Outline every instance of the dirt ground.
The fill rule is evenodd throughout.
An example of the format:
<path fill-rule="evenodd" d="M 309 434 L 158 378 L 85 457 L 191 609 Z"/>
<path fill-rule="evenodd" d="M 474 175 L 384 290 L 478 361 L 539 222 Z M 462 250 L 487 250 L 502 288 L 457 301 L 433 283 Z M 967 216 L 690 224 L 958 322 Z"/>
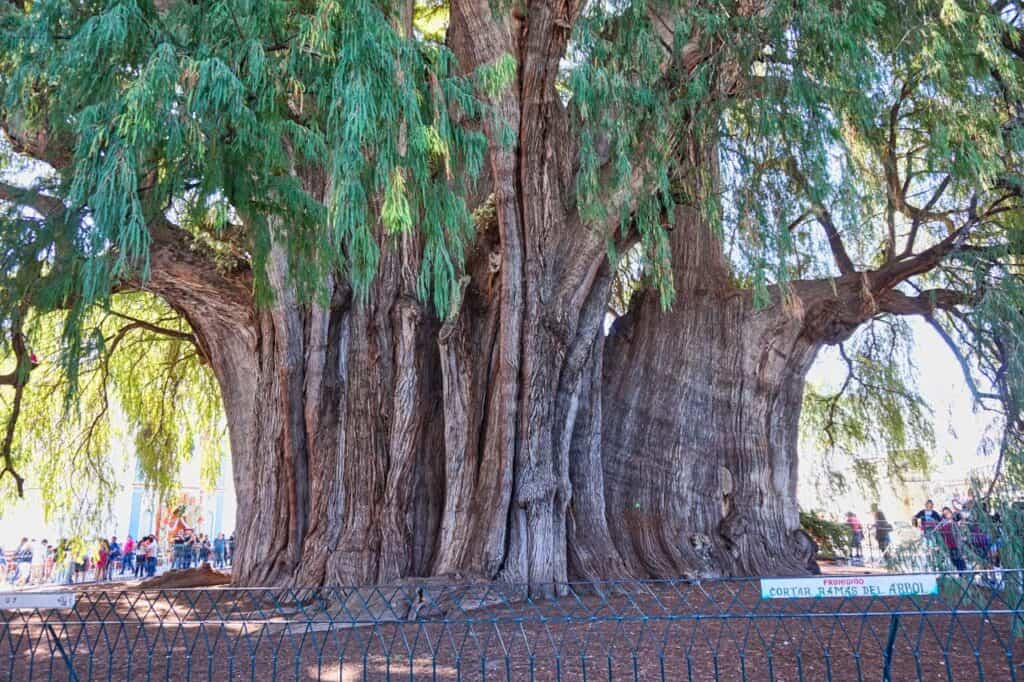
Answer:
<path fill-rule="evenodd" d="M 758 581 L 699 583 L 664 582 L 607 584 L 582 588 L 557 598 L 510 601 L 511 591 L 489 586 L 407 585 L 396 588 L 288 591 L 220 589 L 109 592 L 98 589 L 82 593 L 74 612 L 0 612 L 0 680 L 68 680 L 71 666 L 78 680 L 595 680 L 881 680 L 891 637 L 890 680 L 1024 680 L 1024 642 L 1011 631 L 1024 627 L 1024 606 L 1015 583 L 997 591 L 951 578 L 941 596 L 914 598 L 760 600 Z"/>

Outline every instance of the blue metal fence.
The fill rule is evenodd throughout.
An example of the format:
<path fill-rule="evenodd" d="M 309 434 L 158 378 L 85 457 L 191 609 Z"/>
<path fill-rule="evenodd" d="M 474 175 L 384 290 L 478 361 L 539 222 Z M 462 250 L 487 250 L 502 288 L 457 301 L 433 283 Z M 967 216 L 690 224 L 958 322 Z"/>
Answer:
<path fill-rule="evenodd" d="M 762 600 L 757 580 L 683 581 L 630 581 L 558 585 L 547 597 L 530 597 L 520 587 L 497 584 L 458 584 L 429 580 L 373 588 L 137 590 L 80 592 L 74 609 L 0 611 L 0 680 L 752 680 L 1024 680 L 1024 603 L 1021 572 L 943 574 L 938 596 Z"/>

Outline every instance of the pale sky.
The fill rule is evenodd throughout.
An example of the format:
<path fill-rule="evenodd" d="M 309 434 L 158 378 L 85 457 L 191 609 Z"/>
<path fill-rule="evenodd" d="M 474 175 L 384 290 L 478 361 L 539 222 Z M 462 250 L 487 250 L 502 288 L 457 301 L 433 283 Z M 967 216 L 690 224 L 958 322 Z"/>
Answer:
<path fill-rule="evenodd" d="M 973 410 L 973 401 L 962 374 L 960 366 L 940 337 L 918 315 L 907 318 L 913 332 L 918 385 L 922 396 L 932 410 L 937 449 L 933 459 L 937 475 L 957 477 L 976 467 L 994 465 L 995 455 L 979 455 L 979 446 L 986 433 L 992 438 L 992 414 Z M 821 352 L 808 377 L 809 381 L 818 385 L 835 387 L 840 385 L 846 374 L 846 369 L 836 349 L 829 347 Z M 946 464 L 947 455 L 951 462 Z"/>

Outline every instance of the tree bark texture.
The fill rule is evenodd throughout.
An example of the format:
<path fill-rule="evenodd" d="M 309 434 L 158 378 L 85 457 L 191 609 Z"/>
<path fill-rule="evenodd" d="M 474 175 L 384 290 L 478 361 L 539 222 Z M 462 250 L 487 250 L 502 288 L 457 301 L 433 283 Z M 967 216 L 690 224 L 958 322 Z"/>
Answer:
<path fill-rule="evenodd" d="M 385 583 L 409 576 L 448 575 L 506 580 L 547 594 L 571 578 L 749 573 L 794 567 L 796 433 L 803 379 L 817 346 L 803 334 L 799 314 L 783 306 L 761 312 L 728 283 L 718 244 L 681 213 L 674 246 L 682 281 L 679 304 L 667 315 L 644 295 L 606 340 L 604 326 L 612 272 L 606 249 L 619 224 L 584 225 L 575 202 L 575 159 L 568 112 L 555 87 L 577 3 L 534 2 L 526 13 L 497 16 L 487 0 L 452 2 L 449 42 L 465 72 L 514 54 L 520 67 L 510 88 L 492 97 L 484 127 L 489 143 L 486 185 L 495 209 L 494 223 L 480 229 L 456 303 L 442 320 L 414 296 L 420 244 L 410 234 L 387 246 L 367 300 L 356 300 L 339 277 L 319 305 L 303 304 L 292 291 L 284 251 L 275 246 L 268 263 L 274 305 L 258 309 L 249 300 L 224 312 L 211 309 L 209 298 L 178 290 L 155 274 L 153 287 L 192 321 L 222 386 L 231 438 L 238 506 L 236 582 L 247 584 Z M 515 133 L 515 145 L 504 143 L 503 125 Z M 692 250 L 682 234 L 705 243 Z"/>
<path fill-rule="evenodd" d="M 782 304 L 755 310 L 749 293 L 736 290 L 715 263 L 720 251 L 691 211 L 683 210 L 673 239 L 684 265 L 677 300 L 672 311 L 662 312 L 655 295 L 639 294 L 629 314 L 617 320 L 606 343 L 603 378 L 602 458 L 608 519 L 614 541 L 631 574 L 650 578 L 677 575 L 755 575 L 805 572 L 808 558 L 800 529 L 796 499 L 798 425 L 805 377 L 819 345 L 805 334 L 799 308 Z"/>
<path fill-rule="evenodd" d="M 798 574 L 813 568 L 813 542 L 800 528 L 797 498 L 798 432 L 806 376 L 821 345 L 842 342 L 878 309 L 857 277 L 793 282 L 786 291 L 773 286 L 771 306 L 755 307 L 751 292 L 735 287 L 714 232 L 694 209 L 678 208 L 671 240 L 677 299 L 671 311 L 661 311 L 655 292 L 639 292 L 627 314 L 616 320 L 605 343 L 601 392 L 602 406 L 600 457 L 603 466 L 606 512 L 612 537 L 629 574 L 643 577 Z"/>
<path fill-rule="evenodd" d="M 809 545 L 796 529 L 796 439 L 804 377 L 822 340 L 799 297 L 761 310 L 731 284 L 717 243 L 693 210 L 679 209 L 672 241 L 677 258 L 679 298 L 671 311 L 662 311 L 654 295 L 639 293 L 630 312 L 603 333 L 611 270 L 605 258 L 583 278 L 588 284 L 567 336 L 550 312 L 539 317 L 521 361 L 543 377 L 526 383 L 523 371 L 502 377 L 501 241 L 494 227 L 477 244 L 455 313 L 443 322 L 409 294 L 411 282 L 403 280 L 403 247 L 385 257 L 382 275 L 367 301 L 358 301 L 340 284 L 326 306 L 304 306 L 290 299 L 282 254 L 271 254 L 276 303 L 235 320 L 198 312 L 189 316 L 209 351 L 227 406 L 239 503 L 237 581 L 246 584 L 364 584 L 435 575 L 498 579 L 555 589 L 567 579 L 795 573 L 806 570 Z M 517 411 L 514 451 L 494 445 L 508 410 Z M 528 454 L 521 451 L 531 436 L 539 441 Z"/>

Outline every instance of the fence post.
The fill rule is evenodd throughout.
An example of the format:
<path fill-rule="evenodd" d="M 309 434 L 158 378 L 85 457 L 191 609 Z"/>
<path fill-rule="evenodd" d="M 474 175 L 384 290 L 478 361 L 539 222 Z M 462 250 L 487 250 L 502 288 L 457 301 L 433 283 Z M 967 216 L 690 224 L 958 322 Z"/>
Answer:
<path fill-rule="evenodd" d="M 67 668 L 70 682 L 79 682 L 71 661 L 64 648 L 61 640 L 55 631 L 51 623 L 46 623 L 46 630 L 54 643 L 59 653 Z"/>
<path fill-rule="evenodd" d="M 890 624 L 885 650 L 883 656 L 883 669 L 882 682 L 892 682 L 891 677 L 891 671 L 892 655 L 899 624 L 899 614 L 893 614 Z"/>

